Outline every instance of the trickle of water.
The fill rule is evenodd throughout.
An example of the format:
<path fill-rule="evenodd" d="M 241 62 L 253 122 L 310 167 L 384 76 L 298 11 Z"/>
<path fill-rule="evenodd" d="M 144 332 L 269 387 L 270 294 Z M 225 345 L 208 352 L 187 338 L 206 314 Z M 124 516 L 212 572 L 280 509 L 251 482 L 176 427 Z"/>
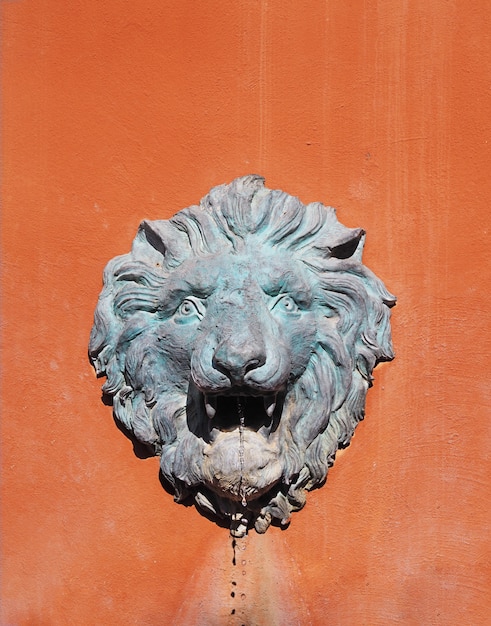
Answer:
<path fill-rule="evenodd" d="M 240 397 L 237 397 L 237 404 L 239 420 L 239 459 L 240 471 L 239 490 L 239 494 L 241 497 L 241 503 L 243 507 L 247 507 L 246 493 L 245 488 L 243 485 L 244 463 L 244 434 L 245 422 L 244 409 Z"/>

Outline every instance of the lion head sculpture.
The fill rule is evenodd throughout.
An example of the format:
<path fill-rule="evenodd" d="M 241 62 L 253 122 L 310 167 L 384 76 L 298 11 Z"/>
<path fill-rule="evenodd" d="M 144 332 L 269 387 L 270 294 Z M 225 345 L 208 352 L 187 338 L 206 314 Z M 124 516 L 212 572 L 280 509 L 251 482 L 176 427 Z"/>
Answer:
<path fill-rule="evenodd" d="M 251 174 L 210 190 L 198 206 L 187 207 L 169 220 L 142 221 L 130 253 L 114 258 L 106 268 L 88 351 L 97 373 L 108 377 L 102 391 L 112 399 L 115 419 L 160 457 L 161 474 L 172 487 L 178 502 L 192 496 L 202 510 L 226 519 L 234 536 L 243 536 L 251 526 L 263 533 L 273 521 L 286 525 L 293 511 L 303 508 L 307 491 L 322 484 L 339 448 L 348 445 L 358 422 L 363 419 L 366 392 L 376 363 L 393 359 L 389 320 L 395 299 L 361 262 L 364 230 L 346 228 L 337 221 L 335 210 L 316 202 L 306 205 L 282 191 L 265 189 L 263 178 Z"/>

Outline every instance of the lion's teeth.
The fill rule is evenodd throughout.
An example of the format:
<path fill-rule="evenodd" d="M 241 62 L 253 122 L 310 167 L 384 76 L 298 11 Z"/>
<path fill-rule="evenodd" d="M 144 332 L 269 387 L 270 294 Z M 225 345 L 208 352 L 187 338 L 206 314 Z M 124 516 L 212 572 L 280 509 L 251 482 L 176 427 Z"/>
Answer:
<path fill-rule="evenodd" d="M 216 398 L 214 397 L 205 396 L 204 402 L 207 415 L 209 419 L 213 419 L 216 413 Z"/>
<path fill-rule="evenodd" d="M 264 399 L 264 407 L 266 412 L 269 418 L 270 417 L 271 418 L 274 412 L 276 405 L 276 396 L 265 396 Z"/>

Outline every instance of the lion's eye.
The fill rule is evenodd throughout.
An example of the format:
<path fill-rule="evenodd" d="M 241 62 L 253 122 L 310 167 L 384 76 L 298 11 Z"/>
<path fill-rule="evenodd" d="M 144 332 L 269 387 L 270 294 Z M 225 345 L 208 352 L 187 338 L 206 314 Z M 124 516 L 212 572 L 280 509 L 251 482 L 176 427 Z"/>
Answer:
<path fill-rule="evenodd" d="M 298 306 L 291 296 L 286 295 L 282 295 L 277 299 L 272 308 L 274 310 L 283 312 L 288 313 L 294 313 L 299 311 Z"/>
<path fill-rule="evenodd" d="M 194 303 L 188 300 L 185 300 L 181 305 L 179 309 L 179 312 L 183 315 L 188 316 L 197 313 L 197 309 Z"/>
<path fill-rule="evenodd" d="M 194 320 L 202 320 L 204 313 L 202 305 L 200 302 L 193 298 L 186 298 L 180 305 L 177 310 L 175 316 L 176 321 L 186 322 L 190 322 Z"/>

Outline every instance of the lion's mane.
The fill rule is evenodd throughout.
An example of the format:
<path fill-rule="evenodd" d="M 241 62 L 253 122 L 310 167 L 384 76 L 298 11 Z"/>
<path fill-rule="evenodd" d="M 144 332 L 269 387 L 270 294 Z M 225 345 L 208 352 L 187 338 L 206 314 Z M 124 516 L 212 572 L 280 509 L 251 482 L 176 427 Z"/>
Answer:
<path fill-rule="evenodd" d="M 308 367 L 289 391 L 284 405 L 293 424 L 285 443 L 283 480 L 266 496 L 252 504 L 253 517 L 251 521 L 259 532 L 264 532 L 274 518 L 286 524 L 291 513 L 305 505 L 305 491 L 323 484 L 338 449 L 347 446 L 359 421 L 364 417 L 365 396 L 372 380 L 372 371 L 376 364 L 393 358 L 389 321 L 390 308 L 396 301 L 382 283 L 361 261 L 364 233 L 361 229 L 347 229 L 337 221 L 335 210 L 318 203 L 303 205 L 298 199 L 281 191 L 265 189 L 263 177 L 251 175 L 212 189 L 198 205 L 182 210 L 168 221 L 142 222 L 130 253 L 114 258 L 104 271 L 104 286 L 96 309 L 89 349 L 90 358 L 98 374 L 107 376 L 102 392 L 112 400 L 115 417 L 124 427 L 161 457 L 162 472 L 180 500 L 192 493 L 199 506 L 221 515 L 230 516 L 234 505 L 200 485 L 200 465 L 187 466 L 181 461 L 187 455 L 196 458 L 202 453 L 202 442 L 189 432 L 189 423 L 194 419 L 191 392 L 182 372 L 173 370 L 179 345 L 163 345 L 155 340 L 154 328 L 172 313 L 172 303 L 179 289 L 172 277 L 183 263 L 193 259 L 205 263 L 208 256 L 245 247 L 249 238 L 254 237 L 255 246 L 266 246 L 287 251 L 307 268 L 315 285 L 315 302 L 325 310 L 325 318 L 317 329 L 317 336 Z M 325 388 L 336 390 L 332 398 L 325 397 Z M 337 324 L 328 323 L 333 316 Z"/>

